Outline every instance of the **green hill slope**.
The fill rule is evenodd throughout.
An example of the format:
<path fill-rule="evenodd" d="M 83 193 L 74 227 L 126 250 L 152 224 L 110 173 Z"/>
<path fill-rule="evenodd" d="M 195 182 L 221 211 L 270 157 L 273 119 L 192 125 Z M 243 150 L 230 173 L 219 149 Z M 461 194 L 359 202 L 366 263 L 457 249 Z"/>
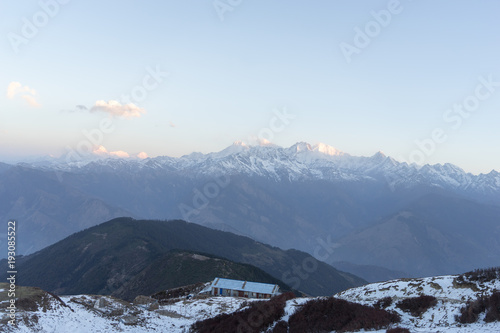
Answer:
<path fill-rule="evenodd" d="M 310 295 L 331 295 L 339 291 L 366 283 L 363 279 L 347 273 L 341 272 L 326 264 L 316 260 L 306 253 L 294 250 L 284 250 L 257 242 L 249 238 L 211 229 L 182 221 L 161 221 L 135 220 L 131 218 L 118 218 L 74 234 L 59 242 L 25 258 L 18 263 L 18 281 L 20 285 L 36 286 L 46 290 L 60 294 L 70 294 L 89 293 L 102 294 L 125 293 L 125 286 L 146 269 L 151 276 L 156 263 L 171 250 L 183 250 L 207 253 L 234 261 L 253 265 L 294 288 Z M 308 269 L 304 272 L 305 262 Z"/>
<path fill-rule="evenodd" d="M 280 286 L 281 291 L 291 291 L 290 287 L 257 267 L 247 264 L 238 263 L 225 259 L 199 253 L 173 250 L 162 256 L 153 262 L 138 274 L 113 293 L 120 298 L 132 300 L 138 294 L 149 295 L 159 291 L 176 288 L 176 287 L 211 281 L 216 277 L 220 277 L 240 280 L 244 280 L 281 285 Z"/>

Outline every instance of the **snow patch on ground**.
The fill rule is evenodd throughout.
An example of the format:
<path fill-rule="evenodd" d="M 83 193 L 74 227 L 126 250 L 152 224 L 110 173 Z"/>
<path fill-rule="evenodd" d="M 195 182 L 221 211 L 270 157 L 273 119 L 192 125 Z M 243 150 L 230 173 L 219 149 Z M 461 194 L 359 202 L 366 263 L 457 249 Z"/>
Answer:
<path fill-rule="evenodd" d="M 250 300 L 242 298 L 224 297 L 215 297 L 204 299 L 186 299 L 180 300 L 170 305 L 159 306 L 159 309 L 150 311 L 138 306 L 128 305 L 129 309 L 121 316 L 115 316 L 107 314 L 99 310 L 98 305 L 94 308 L 72 301 L 76 299 L 82 300 L 99 299 L 104 299 L 109 302 L 108 309 L 123 309 L 125 302 L 104 296 L 76 295 L 78 296 L 62 296 L 61 299 L 68 307 L 63 306 L 47 311 L 42 310 L 30 312 L 19 311 L 17 315 L 18 327 L 14 328 L 2 323 L 0 327 L 1 332 L 15 332 L 26 333 L 30 332 L 79 333 L 98 332 L 102 333 L 115 332 L 168 332 L 177 333 L 188 332 L 190 327 L 194 322 L 215 316 L 222 313 L 231 313 L 241 308 Z M 131 325 L 126 322 L 137 318 L 137 323 Z"/>
<path fill-rule="evenodd" d="M 408 328 L 413 332 L 450 332 L 454 333 L 477 332 L 500 332 L 500 322 L 486 324 L 481 320 L 473 324 L 463 325 L 456 322 L 455 316 L 459 314 L 462 307 L 469 301 L 475 300 L 479 296 L 488 296 L 495 290 L 500 290 L 500 281 L 496 280 L 484 283 L 475 283 L 460 286 L 454 282 L 456 276 L 439 276 L 435 277 L 410 279 L 402 279 L 370 284 L 360 287 L 354 288 L 338 293 L 336 297 L 349 301 L 371 306 L 378 300 L 385 297 L 391 297 L 394 303 L 385 310 L 390 310 L 400 313 L 402 320 L 399 326 Z M 429 309 L 419 317 L 414 317 L 396 307 L 396 303 L 406 298 L 419 296 L 428 295 L 436 297 L 438 301 L 437 305 Z"/>
<path fill-rule="evenodd" d="M 96 332 L 106 333 L 111 332 L 169 332 L 176 333 L 189 332 L 192 324 L 199 320 L 211 318 L 223 313 L 232 313 L 244 308 L 251 302 L 260 300 L 233 297 L 185 298 L 174 300 L 168 305 L 161 305 L 154 309 L 147 309 L 148 305 L 139 306 L 108 296 L 86 295 L 61 296 L 62 303 L 53 297 L 36 311 L 23 311 L 18 309 L 17 316 L 18 328 L 8 326 L 6 312 L 1 315 L 0 332 L 49 332 L 60 333 L 73 332 L 77 333 Z M 393 303 L 386 309 L 400 313 L 402 320 L 397 326 L 409 328 L 411 332 L 445 332 L 458 333 L 481 332 L 500 332 L 500 322 L 486 324 L 481 318 L 477 323 L 462 325 L 456 322 L 455 317 L 467 301 L 475 300 L 479 296 L 488 296 L 495 290 L 500 290 L 500 281 L 496 280 L 484 283 L 467 283 L 459 286 L 455 280 L 456 276 L 440 276 L 435 277 L 412 279 L 402 279 L 370 284 L 341 292 L 333 296 L 349 301 L 371 306 L 383 297 L 392 297 Z M 403 299 L 422 295 L 430 295 L 437 298 L 438 303 L 417 318 L 397 308 L 396 304 Z M 287 321 L 304 304 L 313 298 L 304 297 L 287 300 L 283 316 L 273 326 L 280 320 Z M 371 332 L 383 333 L 385 329 Z"/>

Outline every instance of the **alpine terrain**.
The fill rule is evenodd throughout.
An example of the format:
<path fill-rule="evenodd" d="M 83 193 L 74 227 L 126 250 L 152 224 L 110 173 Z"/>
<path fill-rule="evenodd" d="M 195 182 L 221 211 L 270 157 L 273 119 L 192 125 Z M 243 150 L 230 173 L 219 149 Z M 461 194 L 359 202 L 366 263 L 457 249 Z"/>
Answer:
<path fill-rule="evenodd" d="M 480 267 L 494 266 L 499 262 L 496 253 L 500 253 L 500 174 L 495 170 L 487 174 L 473 175 L 451 164 L 420 166 L 397 161 L 380 152 L 370 157 L 352 156 L 325 144 L 298 143 L 288 148 L 271 145 L 250 146 L 237 142 L 220 152 L 207 154 L 195 153 L 178 158 L 164 157 L 141 159 L 102 158 L 94 155 L 41 160 L 13 165 L 3 165 L 0 169 L 1 219 L 18 218 L 20 232 L 19 253 L 29 254 L 87 227 L 121 216 L 152 219 L 181 219 L 247 236 L 262 242 L 286 249 L 293 248 L 308 252 L 321 260 L 351 271 L 370 281 L 379 281 L 397 277 L 422 276 L 457 273 Z"/>

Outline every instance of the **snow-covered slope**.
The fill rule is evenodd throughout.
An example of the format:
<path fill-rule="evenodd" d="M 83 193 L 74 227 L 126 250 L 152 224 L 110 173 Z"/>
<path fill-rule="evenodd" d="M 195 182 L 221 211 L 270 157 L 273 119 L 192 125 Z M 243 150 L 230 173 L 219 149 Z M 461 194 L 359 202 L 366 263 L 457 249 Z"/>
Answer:
<path fill-rule="evenodd" d="M 372 284 L 347 290 L 339 293 L 335 296 L 345 300 L 366 305 L 372 305 L 379 300 L 386 297 L 391 297 L 393 302 L 386 310 L 392 310 L 398 312 L 402 318 L 400 326 L 410 328 L 410 332 L 500 332 L 500 322 L 490 323 L 484 323 L 480 318 L 477 323 L 463 325 L 456 321 L 455 316 L 460 314 L 460 309 L 469 301 L 476 300 L 478 296 L 489 296 L 495 290 L 500 290 L 500 280 L 495 280 L 483 283 L 475 283 L 457 284 L 456 275 L 445 276 L 411 279 L 402 279 Z M 419 317 L 415 317 L 408 313 L 404 312 L 396 306 L 397 302 L 406 298 L 422 296 L 427 295 L 436 297 L 438 301 L 437 305 L 429 309 Z"/>
<path fill-rule="evenodd" d="M 83 295 L 57 297 L 46 293 L 37 288 L 27 288 L 21 287 L 24 297 L 17 311 L 18 327 L 14 329 L 6 323 L 6 313 L 0 321 L 0 331 L 5 332 L 103 332 L 189 332 L 191 325 L 197 321 L 213 317 L 223 313 L 231 313 L 246 308 L 248 303 L 256 300 L 234 297 L 184 298 L 172 300 L 171 304 L 161 305 L 154 303 L 139 305 L 134 305 L 109 296 Z M 455 317 L 467 302 L 475 300 L 479 296 L 489 296 L 494 291 L 500 289 L 500 279 L 482 283 L 466 281 L 457 284 L 457 276 L 440 276 L 417 279 L 403 279 L 371 284 L 341 292 L 333 297 L 365 305 L 372 306 L 380 299 L 390 297 L 393 303 L 385 309 L 397 312 L 401 317 L 401 322 L 393 327 L 407 328 L 412 332 L 446 332 L 459 333 L 482 332 L 500 332 L 500 322 L 484 323 L 482 315 L 476 323 L 468 324 L 459 324 Z M 414 316 L 401 310 L 397 305 L 400 300 L 421 295 L 429 295 L 437 298 L 437 304 L 418 316 Z M 305 297 L 288 300 L 284 309 L 284 315 L 270 326 L 270 330 L 280 321 L 288 322 L 289 318 L 307 302 L 314 299 Z M 4 283 L 0 292 L 0 307 L 5 307 L 8 302 Z M 385 333 L 386 329 L 372 332 Z"/>
<path fill-rule="evenodd" d="M 28 310 L 18 309 L 16 314 L 17 320 L 17 329 L 7 323 L 6 314 L 2 313 L 3 318 L 0 322 L 0 332 L 28 333 L 35 332 L 68 333 L 110 332 L 162 332 L 177 333 L 188 332 L 190 327 L 194 322 L 215 316 L 222 313 L 231 313 L 243 307 L 247 299 L 216 297 L 205 299 L 185 299 L 179 300 L 169 305 L 160 306 L 156 309 L 150 309 L 137 305 L 133 305 L 118 299 L 106 296 L 88 295 L 62 296 L 59 300 L 46 293 L 46 299 L 38 305 L 38 309 Z"/>

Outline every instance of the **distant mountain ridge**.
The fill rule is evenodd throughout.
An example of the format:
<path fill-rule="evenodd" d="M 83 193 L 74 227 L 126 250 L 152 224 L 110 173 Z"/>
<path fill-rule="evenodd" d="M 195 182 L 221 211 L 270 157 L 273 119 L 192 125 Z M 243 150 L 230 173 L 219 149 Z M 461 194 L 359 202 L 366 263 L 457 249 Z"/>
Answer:
<path fill-rule="evenodd" d="M 36 168 L 74 172 L 102 172 L 114 170 L 136 172 L 143 169 L 148 169 L 187 173 L 193 172 L 198 176 L 242 175 L 266 177 L 278 181 L 324 180 L 335 181 L 385 181 L 392 189 L 409 188 L 423 184 L 454 190 L 470 196 L 480 196 L 500 203 L 500 173 L 494 170 L 487 174 L 474 175 L 466 172 L 459 167 L 448 163 L 422 166 L 400 162 L 379 152 L 370 157 L 352 156 L 324 143 L 314 145 L 304 142 L 297 143 L 288 148 L 283 148 L 275 145 L 249 146 L 239 142 L 235 143 L 219 152 L 205 154 L 194 153 L 177 158 L 165 156 L 143 159 L 104 158 L 93 155 L 87 156 L 78 161 L 59 159 L 44 160 L 32 163 L 22 164 Z"/>
<path fill-rule="evenodd" d="M 482 267 L 492 266 L 499 261 L 500 245 L 500 207 L 480 205 L 474 201 L 434 194 L 429 194 L 420 198 L 397 213 L 382 219 L 366 228 L 354 232 L 339 241 L 330 260 L 340 259 L 350 262 L 383 266 L 395 270 L 401 270 L 407 272 L 420 271 L 427 275 L 438 274 L 444 271 L 456 274 L 470 269 L 473 264 Z M 347 267 L 339 265 L 339 269 Z"/>
<path fill-rule="evenodd" d="M 355 157 L 324 144 L 298 143 L 288 148 L 271 145 L 253 146 L 236 143 L 219 152 L 206 154 L 194 153 L 179 158 L 163 157 L 143 159 L 90 158 L 66 163 L 65 159 L 42 161 L 0 167 L 0 193 L 4 199 L 0 204 L 0 219 L 18 218 L 23 229 L 19 253 L 29 253 L 40 249 L 74 232 L 119 216 L 128 216 L 147 219 L 183 219 L 213 228 L 232 232 L 286 249 L 294 248 L 307 252 L 329 263 L 344 262 L 357 273 L 364 272 L 363 278 L 374 281 L 397 277 L 451 274 L 472 269 L 480 262 L 484 266 L 498 265 L 500 246 L 492 237 L 498 234 L 497 228 L 500 203 L 500 175 L 496 170 L 487 174 L 473 175 L 451 164 L 418 166 L 398 162 L 380 152 L 370 157 Z M 462 207 L 472 207 L 479 215 L 455 214 Z M 458 260 L 453 251 L 460 248 L 469 249 L 463 261 Z M 412 223 L 393 217 L 406 215 L 409 211 L 415 217 Z M 375 276 L 364 268 L 374 266 L 382 266 Z M 487 230 L 478 233 L 468 232 L 476 225 Z M 396 225 L 406 232 L 394 233 L 389 225 Z M 7 190 L 16 187 L 16 181 L 24 185 L 12 191 Z M 404 247 L 414 245 L 413 252 Z M 436 255 L 427 252 L 432 247 Z M 24 244 L 34 245 L 29 250 Z M 376 242 L 385 238 L 391 241 Z"/>

